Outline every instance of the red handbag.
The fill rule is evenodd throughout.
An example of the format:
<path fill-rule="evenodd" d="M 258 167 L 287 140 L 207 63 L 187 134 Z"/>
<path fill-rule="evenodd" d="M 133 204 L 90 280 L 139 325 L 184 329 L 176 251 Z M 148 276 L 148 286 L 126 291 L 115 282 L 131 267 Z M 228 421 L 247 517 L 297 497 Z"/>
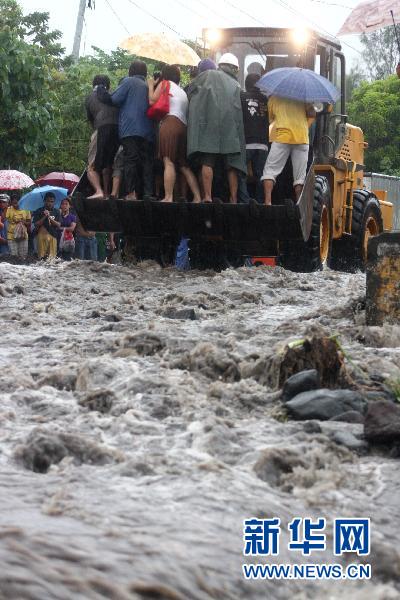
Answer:
<path fill-rule="evenodd" d="M 156 102 L 147 109 L 147 116 L 151 119 L 157 121 L 161 121 L 169 112 L 169 108 L 170 100 L 169 102 L 170 92 L 170 82 L 166 80 L 163 80 L 160 85 L 162 86 L 161 91 L 160 97 Z"/>

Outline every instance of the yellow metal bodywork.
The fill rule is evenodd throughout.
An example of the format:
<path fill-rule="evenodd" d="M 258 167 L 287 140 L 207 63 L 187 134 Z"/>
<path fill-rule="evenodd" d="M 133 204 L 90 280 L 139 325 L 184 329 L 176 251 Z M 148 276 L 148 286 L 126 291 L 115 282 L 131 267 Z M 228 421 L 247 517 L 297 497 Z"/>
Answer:
<path fill-rule="evenodd" d="M 346 133 L 344 141 L 341 147 L 336 153 L 336 157 L 344 160 L 348 162 L 353 162 L 359 165 L 364 165 L 364 149 L 367 147 L 362 130 L 358 127 L 346 123 Z"/>
<path fill-rule="evenodd" d="M 353 190 L 363 189 L 364 165 L 364 151 L 367 146 L 362 130 L 358 127 L 346 123 L 346 133 L 343 143 L 336 153 L 336 165 L 315 165 L 314 169 L 317 174 L 326 176 L 330 184 L 333 214 L 332 223 L 332 239 L 339 239 L 345 234 L 351 234 L 353 202 Z M 386 201 L 387 192 L 376 190 L 374 192 L 379 200 L 382 216 L 384 230 L 388 231 L 392 229 L 393 205 Z"/>
<path fill-rule="evenodd" d="M 393 216 L 394 208 L 392 203 L 386 200 L 388 194 L 386 190 L 373 189 L 372 191 L 377 197 L 379 199 L 382 216 L 383 223 L 383 227 L 384 231 L 388 231 L 392 230 L 393 222 Z"/>

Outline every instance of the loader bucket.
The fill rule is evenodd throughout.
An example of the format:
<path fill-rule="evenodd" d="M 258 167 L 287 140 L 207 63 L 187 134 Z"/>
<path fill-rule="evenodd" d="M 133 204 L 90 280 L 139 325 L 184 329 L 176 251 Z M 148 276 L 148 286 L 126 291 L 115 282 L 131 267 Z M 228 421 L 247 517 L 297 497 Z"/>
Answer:
<path fill-rule="evenodd" d="M 252 200 L 249 204 L 230 204 L 219 201 L 198 204 L 181 202 L 165 203 L 156 201 L 101 200 L 84 198 L 85 185 L 78 184 L 73 196 L 73 202 L 77 213 L 85 229 L 100 232 L 120 232 L 137 242 L 146 238 L 179 240 L 184 237 L 196 242 L 219 241 L 238 248 L 244 254 L 251 254 L 256 250 L 267 249 L 271 241 L 307 240 L 310 234 L 314 185 L 314 175 L 312 167 L 309 171 L 302 195 L 296 205 L 291 199 L 283 199 L 281 203 L 269 206 L 261 205 Z"/>

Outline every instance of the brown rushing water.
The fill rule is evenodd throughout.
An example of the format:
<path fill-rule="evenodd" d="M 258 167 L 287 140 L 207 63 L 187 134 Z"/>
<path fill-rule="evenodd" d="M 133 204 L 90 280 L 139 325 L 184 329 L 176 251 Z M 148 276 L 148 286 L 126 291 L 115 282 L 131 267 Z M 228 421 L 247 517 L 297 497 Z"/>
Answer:
<path fill-rule="evenodd" d="M 337 334 L 355 363 L 393 379 L 400 377 L 399 327 L 364 328 L 363 313 L 353 312 L 364 295 L 364 276 L 326 272 L 303 275 L 267 268 L 229 270 L 219 274 L 161 270 L 151 263 L 133 267 L 76 262 L 17 266 L 0 263 L 1 336 L 0 475 L 0 598 L 20 599 L 124 598 L 193 599 L 389 599 L 400 598 L 400 516 L 398 506 L 400 476 L 398 460 L 373 456 L 359 457 L 329 439 L 332 429 L 362 430 L 362 425 L 323 423 L 322 433 L 306 433 L 303 423 L 275 420 L 280 411 L 275 392 L 266 386 L 262 365 L 275 350 L 313 330 Z M 363 582 L 243 581 L 243 518 L 279 516 L 284 525 L 295 516 L 372 517 L 372 580 Z M 296 454 L 303 462 L 275 486 L 258 478 L 253 466 L 269 451 Z M 277 562 L 305 562 L 301 556 L 286 551 L 281 542 L 282 552 Z M 176 310 L 194 308 L 197 320 L 170 318 Z M 336 562 L 328 552 L 310 561 Z"/>

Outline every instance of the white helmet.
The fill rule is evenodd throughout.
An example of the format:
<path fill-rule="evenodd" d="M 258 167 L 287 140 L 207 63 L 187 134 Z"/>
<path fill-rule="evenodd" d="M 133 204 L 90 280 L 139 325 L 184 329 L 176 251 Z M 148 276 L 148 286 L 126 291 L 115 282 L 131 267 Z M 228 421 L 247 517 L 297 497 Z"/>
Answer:
<path fill-rule="evenodd" d="M 234 54 L 230 53 L 226 53 L 222 55 L 218 61 L 218 65 L 225 64 L 231 65 L 239 69 L 239 64 L 238 59 Z"/>

